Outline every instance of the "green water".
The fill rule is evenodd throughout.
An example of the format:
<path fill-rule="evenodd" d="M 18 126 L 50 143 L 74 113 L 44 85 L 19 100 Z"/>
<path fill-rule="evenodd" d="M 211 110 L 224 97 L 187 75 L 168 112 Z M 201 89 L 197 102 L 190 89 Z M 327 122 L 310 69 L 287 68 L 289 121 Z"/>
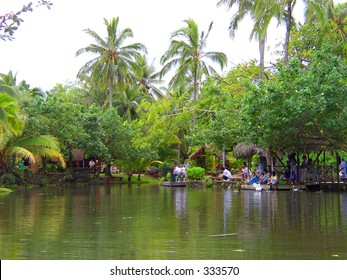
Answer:
<path fill-rule="evenodd" d="M 159 186 L 149 186 L 137 187 L 123 184 L 111 186 L 90 186 L 71 188 L 42 188 L 8 194 L 0 196 L 0 259 L 88 259 L 92 260 L 103 259 L 134 260 L 159 259 L 177 260 L 230 259 L 246 260 L 300 259 L 347 259 L 347 193 L 292 192 L 288 191 L 268 192 L 241 191 L 237 192 L 215 188 L 167 188 Z"/>

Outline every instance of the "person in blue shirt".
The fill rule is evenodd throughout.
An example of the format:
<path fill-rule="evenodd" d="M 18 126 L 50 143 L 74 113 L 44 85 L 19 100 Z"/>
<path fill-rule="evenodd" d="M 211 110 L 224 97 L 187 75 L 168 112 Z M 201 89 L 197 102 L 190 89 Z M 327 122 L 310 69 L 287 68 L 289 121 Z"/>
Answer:
<path fill-rule="evenodd" d="M 290 183 L 293 184 L 297 184 L 298 182 L 298 176 L 295 172 L 294 169 L 291 173 L 290 178 Z"/>
<path fill-rule="evenodd" d="M 254 183 L 258 184 L 259 182 L 259 178 L 255 172 L 251 172 L 249 177 L 248 184 L 252 184 Z"/>
<path fill-rule="evenodd" d="M 346 175 L 347 173 L 347 165 L 344 158 L 342 158 L 341 161 L 339 168 L 340 166 L 340 171 L 342 169 Z"/>

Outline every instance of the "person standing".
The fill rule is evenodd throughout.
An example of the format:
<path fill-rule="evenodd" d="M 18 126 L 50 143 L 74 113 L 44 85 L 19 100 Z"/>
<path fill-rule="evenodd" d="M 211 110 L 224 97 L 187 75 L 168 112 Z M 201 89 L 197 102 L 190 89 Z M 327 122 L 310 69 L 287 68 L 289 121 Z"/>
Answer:
<path fill-rule="evenodd" d="M 266 168 L 267 170 L 267 159 L 261 152 L 260 154 L 259 161 L 259 165 L 261 168 L 261 174 Z"/>
<path fill-rule="evenodd" d="M 89 162 L 89 167 L 91 170 L 95 167 L 95 163 L 93 159 L 92 158 Z"/>
<path fill-rule="evenodd" d="M 301 182 L 305 182 L 306 180 L 306 174 L 308 162 L 308 159 L 306 155 L 304 155 L 302 159 L 303 160 L 300 166 L 300 178 Z"/>
<path fill-rule="evenodd" d="M 347 166 L 346 162 L 344 158 L 342 158 L 341 161 L 340 166 L 340 170 L 344 170 L 343 171 L 346 177 L 347 171 Z"/>

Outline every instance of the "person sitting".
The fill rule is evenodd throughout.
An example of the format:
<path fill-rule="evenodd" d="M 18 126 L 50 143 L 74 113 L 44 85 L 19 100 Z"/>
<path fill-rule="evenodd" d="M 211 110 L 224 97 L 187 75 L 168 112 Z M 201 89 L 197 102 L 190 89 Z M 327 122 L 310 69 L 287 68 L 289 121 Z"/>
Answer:
<path fill-rule="evenodd" d="M 252 184 L 256 183 L 257 184 L 259 183 L 259 179 L 258 175 L 254 172 L 251 172 L 248 180 L 247 184 Z"/>
<path fill-rule="evenodd" d="M 290 184 L 297 184 L 298 182 L 298 175 L 296 174 L 294 170 L 291 172 L 290 180 Z"/>
<path fill-rule="evenodd" d="M 262 174 L 263 171 L 262 166 L 258 165 L 260 164 L 255 164 L 256 173 L 261 174 Z"/>
<path fill-rule="evenodd" d="M 232 177 L 232 175 L 230 171 L 224 167 L 223 168 L 223 177 L 222 177 L 224 181 L 229 181 Z"/>
<path fill-rule="evenodd" d="M 290 182 L 291 171 L 291 167 L 288 160 L 287 163 L 285 167 L 284 173 L 285 181 L 286 179 L 286 184 L 289 184 Z"/>
<path fill-rule="evenodd" d="M 271 176 L 270 178 L 269 176 L 268 183 L 270 185 L 274 185 L 278 183 L 278 179 L 276 171 L 272 171 Z"/>
<path fill-rule="evenodd" d="M 248 176 L 248 167 L 246 165 L 242 165 L 241 171 L 240 175 L 241 175 L 243 181 L 247 180 Z"/>
<path fill-rule="evenodd" d="M 173 181 L 177 181 L 177 179 L 179 171 L 179 167 L 176 165 L 174 165 L 173 168 L 173 172 L 172 176 L 173 174 L 172 178 L 173 176 Z"/>
<path fill-rule="evenodd" d="M 265 168 L 262 175 L 261 174 L 260 180 L 260 184 L 267 184 L 269 179 L 270 175 L 267 169 Z"/>

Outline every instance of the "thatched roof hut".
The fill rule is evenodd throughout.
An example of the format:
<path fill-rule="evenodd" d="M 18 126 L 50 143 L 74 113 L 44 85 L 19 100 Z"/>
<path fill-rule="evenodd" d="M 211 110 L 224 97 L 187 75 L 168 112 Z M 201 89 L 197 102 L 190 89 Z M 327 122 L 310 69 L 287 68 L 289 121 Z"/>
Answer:
<path fill-rule="evenodd" d="M 264 150 L 258 147 L 254 144 L 250 143 L 251 144 L 242 143 L 238 143 L 234 149 L 234 153 L 235 157 L 240 158 L 251 158 L 253 155 L 262 153 L 266 152 Z"/>

